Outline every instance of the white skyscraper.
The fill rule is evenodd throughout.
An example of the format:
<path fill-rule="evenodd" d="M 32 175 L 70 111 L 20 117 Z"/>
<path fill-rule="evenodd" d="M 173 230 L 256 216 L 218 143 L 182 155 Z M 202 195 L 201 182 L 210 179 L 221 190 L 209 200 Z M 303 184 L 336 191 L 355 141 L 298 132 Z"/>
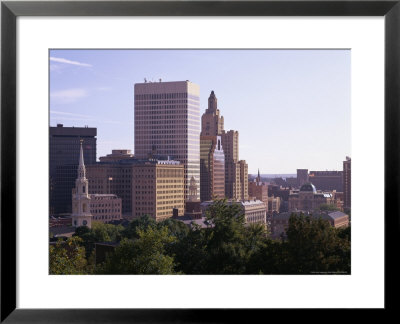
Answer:
<path fill-rule="evenodd" d="M 78 170 L 78 177 L 75 182 L 75 187 L 72 191 L 72 224 L 74 227 L 85 226 L 91 228 L 92 215 L 90 211 L 90 199 L 88 187 L 88 181 L 86 177 L 86 171 L 84 163 L 83 152 L 82 144 L 83 140 L 81 140 L 80 145 L 80 156 Z"/>
<path fill-rule="evenodd" d="M 199 86 L 189 81 L 165 82 L 159 82 L 148 82 L 135 84 L 134 90 L 135 94 L 135 157 L 140 158 L 147 158 L 150 156 L 168 156 L 172 159 L 180 161 L 184 165 L 185 173 L 185 200 L 188 200 L 190 180 L 194 177 L 198 189 L 200 186 L 200 117 Z M 198 200 L 200 197 L 200 189 L 197 192 Z"/>

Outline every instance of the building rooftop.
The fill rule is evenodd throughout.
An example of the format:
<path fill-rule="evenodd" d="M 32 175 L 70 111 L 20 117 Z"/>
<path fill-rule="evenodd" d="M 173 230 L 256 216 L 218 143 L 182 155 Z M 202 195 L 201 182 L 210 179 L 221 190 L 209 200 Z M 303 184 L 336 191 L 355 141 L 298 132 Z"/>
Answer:
<path fill-rule="evenodd" d="M 334 219 L 338 219 L 346 216 L 348 215 L 344 213 L 339 211 L 329 212 L 321 212 L 319 211 L 314 213 L 310 212 L 310 213 L 306 212 L 306 213 L 303 212 L 304 216 L 309 216 L 313 218 L 313 219 L 317 219 L 320 218 L 329 220 L 330 218 Z M 273 214 L 272 219 L 275 220 L 289 220 L 290 216 L 293 214 L 300 215 L 300 211 L 296 212 L 285 212 L 277 214 Z"/>
<path fill-rule="evenodd" d="M 306 183 L 302 185 L 300 189 L 301 192 L 312 192 L 317 193 L 315 186 L 311 183 Z"/>
<path fill-rule="evenodd" d="M 126 165 L 130 164 L 139 165 L 147 164 L 172 165 L 177 165 L 181 164 L 180 161 L 174 160 L 168 157 L 161 157 L 146 159 L 140 159 L 134 157 L 127 159 L 110 161 L 110 160 L 106 161 L 102 161 L 95 163 L 98 165 Z"/>
<path fill-rule="evenodd" d="M 60 226 L 58 227 L 51 227 L 50 230 L 50 234 L 51 234 L 55 237 L 68 237 L 72 236 L 75 232 L 75 227 L 71 226 Z"/>

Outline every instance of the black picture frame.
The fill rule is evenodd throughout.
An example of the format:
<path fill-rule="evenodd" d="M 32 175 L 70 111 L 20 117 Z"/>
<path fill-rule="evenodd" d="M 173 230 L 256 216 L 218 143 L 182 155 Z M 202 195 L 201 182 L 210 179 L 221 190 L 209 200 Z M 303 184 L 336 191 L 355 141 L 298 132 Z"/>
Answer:
<path fill-rule="evenodd" d="M 85 1 L 2 1 L 1 6 L 1 322 L 10 323 L 107 323 L 182 322 L 186 323 L 203 322 L 233 322 L 238 320 L 239 314 L 255 318 L 266 318 L 265 310 L 236 310 L 218 309 L 212 311 L 180 309 L 56 309 L 16 309 L 16 244 L 17 240 L 16 227 L 16 129 L 16 20 L 18 16 L 385 16 L 385 22 L 385 195 L 385 226 L 385 310 L 394 310 L 397 305 L 395 295 L 399 280 L 396 268 L 389 265 L 397 255 L 395 240 L 399 233 L 399 211 L 400 202 L 399 188 L 400 180 L 399 167 L 400 87 L 400 0 L 344 1 L 292 1 L 263 0 L 259 1 Z"/>

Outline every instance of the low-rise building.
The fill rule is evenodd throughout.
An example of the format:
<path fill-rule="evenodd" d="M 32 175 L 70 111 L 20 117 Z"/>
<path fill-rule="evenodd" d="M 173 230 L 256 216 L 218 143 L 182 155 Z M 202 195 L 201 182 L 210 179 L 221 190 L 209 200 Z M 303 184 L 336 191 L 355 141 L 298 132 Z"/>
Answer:
<path fill-rule="evenodd" d="M 296 190 L 291 191 L 289 198 L 289 212 L 296 211 L 308 211 L 317 210 L 322 205 L 333 205 L 334 201 L 331 193 L 323 192 L 317 192 L 315 186 L 311 183 L 305 183 L 298 191 Z"/>
<path fill-rule="evenodd" d="M 281 203 L 281 199 L 280 197 L 276 197 L 272 196 L 273 197 L 268 197 L 268 207 L 267 211 L 269 214 L 276 213 L 278 212 L 279 214 L 281 207 L 280 209 Z"/>
<path fill-rule="evenodd" d="M 135 157 L 134 156 L 131 151 L 132 150 L 122 149 L 113 149 L 111 154 L 109 154 L 105 156 L 99 158 L 100 162 L 110 162 L 119 161 L 127 159 L 132 159 Z"/>
<path fill-rule="evenodd" d="M 113 221 L 122 219 L 122 199 L 113 194 L 90 194 L 90 210 L 93 216 L 92 220 L 101 222 L 106 223 Z"/>
<path fill-rule="evenodd" d="M 301 214 L 299 212 L 295 213 L 291 212 L 283 212 L 285 213 L 273 214 L 270 219 L 271 221 L 271 236 L 274 238 L 280 238 L 286 236 L 286 231 L 289 225 L 289 220 L 292 214 L 297 216 Z M 334 211 L 332 212 L 319 212 L 312 214 L 307 214 L 304 216 L 309 216 L 314 219 L 318 219 L 320 218 L 324 220 L 328 221 L 331 226 L 336 228 L 345 227 L 349 226 L 349 216 L 341 211 Z"/>
<path fill-rule="evenodd" d="M 266 226 L 266 207 L 265 203 L 259 200 L 251 200 L 241 201 L 237 202 L 237 201 L 230 200 L 226 202 L 229 205 L 236 204 L 240 206 L 241 210 L 244 215 L 246 224 L 253 224 L 257 223 L 262 224 Z M 206 213 L 208 208 L 215 202 L 212 201 L 201 202 L 202 217 L 206 217 Z"/>

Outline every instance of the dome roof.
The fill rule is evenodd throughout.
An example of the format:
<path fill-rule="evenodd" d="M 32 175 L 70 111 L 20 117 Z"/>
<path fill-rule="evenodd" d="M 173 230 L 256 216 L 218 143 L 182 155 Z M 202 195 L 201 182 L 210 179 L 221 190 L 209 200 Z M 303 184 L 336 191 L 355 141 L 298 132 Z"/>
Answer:
<path fill-rule="evenodd" d="M 306 183 L 302 185 L 300 189 L 301 192 L 311 192 L 316 193 L 316 189 L 314 185 L 311 183 Z"/>

